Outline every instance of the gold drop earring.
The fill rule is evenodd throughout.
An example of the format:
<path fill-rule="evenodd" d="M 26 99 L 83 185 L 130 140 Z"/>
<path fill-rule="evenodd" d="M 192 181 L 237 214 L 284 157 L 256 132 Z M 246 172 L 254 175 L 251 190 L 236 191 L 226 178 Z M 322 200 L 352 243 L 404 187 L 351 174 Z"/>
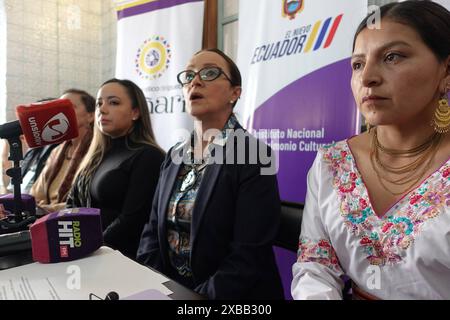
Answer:
<path fill-rule="evenodd" d="M 435 131 L 442 134 L 448 132 L 450 129 L 450 106 L 449 108 L 447 93 L 444 93 L 443 97 L 439 100 L 438 105 L 438 107 L 436 108 L 432 122 L 432 126 L 433 126 Z"/>

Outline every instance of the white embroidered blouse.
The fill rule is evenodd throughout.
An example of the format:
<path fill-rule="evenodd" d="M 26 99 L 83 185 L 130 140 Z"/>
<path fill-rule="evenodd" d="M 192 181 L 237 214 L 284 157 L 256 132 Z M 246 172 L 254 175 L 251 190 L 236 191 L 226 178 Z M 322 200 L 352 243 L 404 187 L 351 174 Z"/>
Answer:
<path fill-rule="evenodd" d="M 320 150 L 308 175 L 308 188 L 302 223 L 297 262 L 293 266 L 293 279 L 291 290 L 294 299 L 341 299 L 343 286 L 342 276 L 347 274 L 360 289 L 382 299 L 450 299 L 450 159 L 412 191 L 403 197 L 388 210 L 382 218 L 378 217 L 372 208 L 369 196 L 347 141 L 341 141 Z"/>

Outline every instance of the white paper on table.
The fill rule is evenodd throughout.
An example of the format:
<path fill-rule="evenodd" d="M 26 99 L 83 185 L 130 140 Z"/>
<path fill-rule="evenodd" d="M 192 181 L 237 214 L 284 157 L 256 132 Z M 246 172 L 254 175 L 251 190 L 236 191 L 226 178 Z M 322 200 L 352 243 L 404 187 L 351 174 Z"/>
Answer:
<path fill-rule="evenodd" d="M 102 247 L 86 258 L 71 261 L 51 264 L 35 263 L 0 271 L 0 300 L 88 300 L 91 293 L 103 299 L 109 292 L 116 291 L 121 299 L 149 289 L 155 289 L 167 295 L 173 292 L 162 284 L 170 280 L 158 273 L 129 259 L 117 251 L 107 247 Z"/>

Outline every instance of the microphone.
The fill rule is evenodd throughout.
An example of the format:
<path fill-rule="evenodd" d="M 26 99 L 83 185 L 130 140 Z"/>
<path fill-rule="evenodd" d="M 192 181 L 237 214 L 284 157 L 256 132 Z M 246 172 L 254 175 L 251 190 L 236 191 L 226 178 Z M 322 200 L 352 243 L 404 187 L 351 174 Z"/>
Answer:
<path fill-rule="evenodd" d="M 100 212 L 100 209 L 94 208 L 71 208 L 49 214 L 37 220 L 32 224 L 30 228 L 32 255 L 34 261 L 44 263 L 51 263 L 69 261 L 81 258 L 97 250 L 103 244 L 103 237 Z"/>
<path fill-rule="evenodd" d="M 119 300 L 119 296 L 117 292 L 113 291 L 110 292 L 106 295 L 105 300 Z"/>
<path fill-rule="evenodd" d="M 21 129 L 19 120 L 15 120 L 15 121 L 8 122 L 1 125 L 0 126 L 0 138 L 4 139 L 8 139 L 14 137 L 20 136 L 22 133 L 22 127 Z"/>
<path fill-rule="evenodd" d="M 22 202 L 22 210 L 25 214 L 32 215 L 32 216 L 36 215 L 36 203 L 35 199 L 32 195 L 28 194 L 23 194 L 22 192 L 21 196 Z M 14 211 L 14 195 L 12 194 L 3 194 L 5 195 L 0 195 L 0 204 L 3 204 L 4 207 L 7 211 L 12 212 Z"/>
<path fill-rule="evenodd" d="M 3 124 L 0 128 L 0 138 L 6 138 L 23 133 L 30 148 L 41 147 L 46 145 L 53 144 L 72 139 L 78 136 L 78 126 L 75 111 L 71 102 L 69 99 L 57 99 L 51 101 L 40 103 L 35 103 L 28 105 L 20 105 L 16 107 L 16 112 L 19 120 Z"/>
<path fill-rule="evenodd" d="M 36 220 L 34 215 L 24 214 L 22 211 L 22 203 L 20 187 L 22 180 L 20 162 L 23 158 L 21 146 L 21 142 L 19 136 L 23 133 L 30 148 L 41 147 L 46 145 L 59 143 L 63 141 L 72 139 L 78 136 L 78 126 L 75 111 L 71 102 L 69 99 L 57 99 L 55 100 L 27 105 L 20 105 L 16 107 L 16 113 L 19 120 L 13 121 L 0 125 L 0 138 L 8 140 L 10 147 L 10 155 L 9 160 L 13 160 L 14 166 L 6 171 L 7 175 L 11 177 L 11 180 L 14 187 L 14 215 L 0 221 L 0 234 L 18 231 L 23 229 Z"/>
<path fill-rule="evenodd" d="M 93 293 L 89 293 L 89 300 L 95 300 L 92 298 L 97 298 L 97 300 L 119 300 L 119 296 L 117 292 L 113 291 L 111 291 L 106 295 L 105 299 L 100 298 L 100 297 Z"/>
<path fill-rule="evenodd" d="M 36 210 L 36 205 L 35 198 L 31 195 L 22 193 L 20 202 L 21 206 L 21 218 L 26 217 L 22 222 L 17 222 L 12 212 L 17 208 L 16 201 L 13 194 L 6 194 L 4 195 L 0 195 L 0 208 L 3 207 L 3 218 L 0 211 L 0 256 L 19 251 L 31 249 L 31 245 L 30 234 L 28 230 L 24 230 L 24 228 L 35 220 Z M 16 221 L 13 223 L 10 221 Z"/>

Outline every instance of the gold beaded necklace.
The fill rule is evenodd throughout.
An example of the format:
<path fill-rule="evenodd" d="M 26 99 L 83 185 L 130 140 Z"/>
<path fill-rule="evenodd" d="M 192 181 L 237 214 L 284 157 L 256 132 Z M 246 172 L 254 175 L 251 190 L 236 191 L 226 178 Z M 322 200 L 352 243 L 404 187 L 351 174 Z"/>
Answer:
<path fill-rule="evenodd" d="M 442 134 L 436 133 L 429 137 L 425 142 L 418 146 L 407 150 L 399 150 L 387 148 L 380 143 L 378 139 L 376 127 L 373 132 L 370 157 L 372 166 L 382 187 L 391 194 L 397 196 L 402 194 L 409 190 L 416 185 L 430 167 L 437 151 L 442 138 Z M 380 153 L 399 158 L 411 158 L 418 157 L 405 165 L 397 167 L 392 166 L 384 162 L 380 158 Z M 393 191 L 387 187 L 386 182 L 402 188 L 400 192 Z M 391 178 L 387 176 L 389 174 L 397 178 Z"/>

